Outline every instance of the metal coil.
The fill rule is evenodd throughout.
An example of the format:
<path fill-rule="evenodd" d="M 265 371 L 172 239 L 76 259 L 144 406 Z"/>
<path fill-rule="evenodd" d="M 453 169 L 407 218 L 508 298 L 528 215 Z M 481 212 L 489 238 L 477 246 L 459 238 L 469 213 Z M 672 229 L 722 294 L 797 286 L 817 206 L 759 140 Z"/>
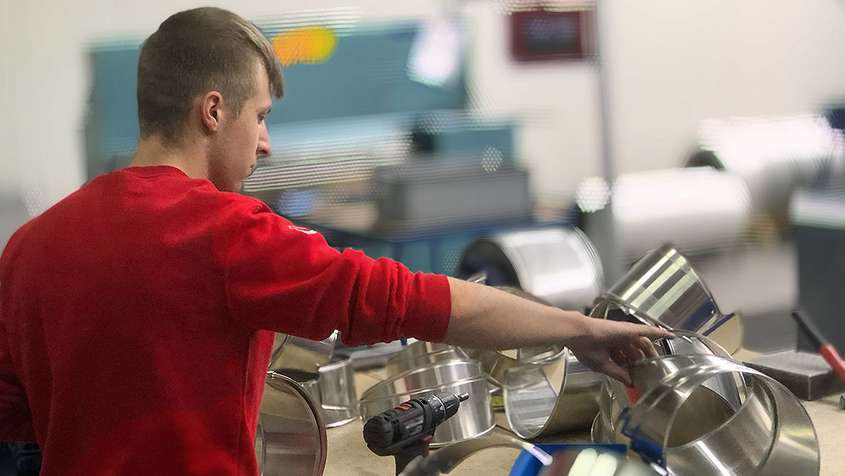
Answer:
<path fill-rule="evenodd" d="M 608 232 L 607 228 L 611 223 L 621 258 L 629 262 L 666 242 L 671 242 L 682 251 L 697 254 L 734 247 L 748 239 L 753 217 L 749 190 L 742 178 L 714 170 L 708 167 L 657 170 L 620 175 L 611 188 L 601 178 L 588 178 L 580 184 L 576 193 L 579 224 L 597 244 Z M 612 221 L 605 216 L 609 213 L 608 204 L 612 198 Z"/>
<path fill-rule="evenodd" d="M 786 222 L 790 194 L 798 187 L 810 184 L 831 175 L 841 175 L 845 169 L 845 140 L 841 131 L 833 128 L 823 116 L 807 114 L 787 117 L 759 118 L 737 118 L 725 120 L 711 120 L 703 122 L 698 133 L 699 150 L 688 159 L 687 166 L 710 166 L 742 178 L 749 188 L 754 213 L 766 213 L 781 222 Z"/>

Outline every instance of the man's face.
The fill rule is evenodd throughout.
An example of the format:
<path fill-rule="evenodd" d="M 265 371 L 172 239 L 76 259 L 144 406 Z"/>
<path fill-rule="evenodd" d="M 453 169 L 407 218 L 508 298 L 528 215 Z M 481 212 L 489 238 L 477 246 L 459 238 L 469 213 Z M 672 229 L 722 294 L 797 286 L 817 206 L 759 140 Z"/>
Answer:
<path fill-rule="evenodd" d="M 244 102 L 238 118 L 234 118 L 234 111 L 229 110 L 213 142 L 210 155 L 209 178 L 220 190 L 233 192 L 240 191 L 243 181 L 253 172 L 258 156 L 270 155 L 271 149 L 265 118 L 270 111 L 272 100 L 268 77 L 260 62 L 256 61 L 254 77 L 256 82 L 255 93 Z"/>

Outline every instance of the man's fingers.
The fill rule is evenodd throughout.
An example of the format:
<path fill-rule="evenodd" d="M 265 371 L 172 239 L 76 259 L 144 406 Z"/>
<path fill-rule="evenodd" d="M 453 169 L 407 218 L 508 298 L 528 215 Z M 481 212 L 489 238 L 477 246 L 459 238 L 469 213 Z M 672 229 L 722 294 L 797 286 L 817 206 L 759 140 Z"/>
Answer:
<path fill-rule="evenodd" d="M 611 377 L 621 382 L 627 386 L 631 386 L 631 381 L 629 373 L 623 368 L 611 360 L 609 360 L 602 366 L 602 372 Z"/>
<path fill-rule="evenodd" d="M 640 337 L 636 344 L 640 350 L 644 353 L 645 357 L 658 357 L 658 354 L 655 348 L 653 343 L 648 339 L 644 337 Z"/>
<path fill-rule="evenodd" d="M 663 328 L 642 324 L 623 322 L 606 321 L 607 324 L 612 325 L 608 330 L 608 337 L 617 342 L 629 341 L 637 338 L 642 337 L 652 340 L 660 338 L 665 338 L 675 336 L 671 332 Z"/>
<path fill-rule="evenodd" d="M 639 348 L 639 339 L 633 343 L 627 346 L 623 347 L 623 351 L 628 359 L 629 363 L 633 364 L 645 358 L 645 352 Z"/>
<path fill-rule="evenodd" d="M 622 349 L 613 349 L 609 354 L 611 359 L 619 366 L 624 368 L 629 366 L 631 362 L 629 361 L 628 357 Z"/>
<path fill-rule="evenodd" d="M 638 327 L 636 331 L 639 337 L 644 337 L 649 339 L 653 339 L 671 337 L 675 336 L 671 332 L 665 329 L 658 327 L 643 325 L 633 324 Z"/>

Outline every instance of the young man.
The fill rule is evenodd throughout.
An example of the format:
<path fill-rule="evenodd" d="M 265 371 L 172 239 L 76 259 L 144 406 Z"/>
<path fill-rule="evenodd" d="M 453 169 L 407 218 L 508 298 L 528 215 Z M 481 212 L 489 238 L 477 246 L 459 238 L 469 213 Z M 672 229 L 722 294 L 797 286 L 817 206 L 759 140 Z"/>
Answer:
<path fill-rule="evenodd" d="M 489 288 L 437 275 L 413 273 L 390 259 L 373 260 L 356 251 L 335 252 L 317 233 L 294 225 L 258 201 L 235 193 L 270 146 L 264 118 L 270 111 L 272 95 L 282 96 L 282 79 L 270 46 L 254 25 L 229 12 L 212 7 L 175 13 L 143 44 L 138 70 L 138 102 L 141 139 L 131 167 L 95 179 L 23 227 L 11 238 L 0 263 L 0 440 L 36 440 L 44 450 L 44 475 L 255 474 L 254 431 L 274 331 L 320 340 L 339 328 L 347 344 L 389 341 L 405 336 L 477 347 L 504 348 L 547 343 L 564 343 L 587 365 L 626 382 L 624 364 L 655 352 L 649 340 L 666 333 L 644 326 L 603 321 L 541 305 Z"/>

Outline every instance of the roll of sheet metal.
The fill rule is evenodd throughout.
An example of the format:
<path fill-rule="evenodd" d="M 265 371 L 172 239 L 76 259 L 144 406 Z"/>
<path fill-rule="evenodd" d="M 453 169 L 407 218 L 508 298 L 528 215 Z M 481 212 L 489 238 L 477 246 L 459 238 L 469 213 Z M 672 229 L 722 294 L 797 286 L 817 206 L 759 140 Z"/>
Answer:
<path fill-rule="evenodd" d="M 686 257 L 672 245 L 663 245 L 647 254 L 641 259 L 603 295 L 598 299 L 591 314 L 595 317 L 612 318 L 609 313 L 613 306 L 626 312 L 622 317 L 632 317 L 643 323 L 664 327 L 694 331 L 705 330 L 726 317 L 720 310 L 708 288 L 695 271 Z"/>
<path fill-rule="evenodd" d="M 580 224 L 588 235 L 596 240 L 607 234 L 606 228 L 611 221 L 600 215 L 608 214 L 607 205 L 612 194 L 614 235 L 617 239 L 621 257 L 630 262 L 666 242 L 670 242 L 684 252 L 698 253 L 732 247 L 746 240 L 752 221 L 751 199 L 747 185 L 740 177 L 722 173 L 709 167 L 658 170 L 625 174 L 618 177 L 611 190 L 601 178 L 590 178 L 583 181 L 576 190 L 576 204 L 578 208 Z"/>
<path fill-rule="evenodd" d="M 270 359 L 269 370 L 290 369 L 296 369 L 316 373 L 319 367 L 327 363 L 331 360 L 339 334 L 336 330 L 326 339 L 319 341 L 312 340 L 280 333 L 276 334 Z"/>
<path fill-rule="evenodd" d="M 618 439 L 629 437 L 633 448 L 653 462 L 663 462 L 674 475 L 718 474 L 723 475 L 783 475 L 788 474 L 819 475 L 819 448 L 813 424 L 800 401 L 778 382 L 763 374 L 734 362 L 711 355 L 690 355 L 646 359 L 631 367 L 632 379 L 641 396 L 617 421 L 614 436 Z M 691 398 L 700 394 L 704 383 L 716 377 L 728 375 L 748 381 L 748 393 L 741 406 L 714 420 L 707 412 L 687 412 L 687 418 L 681 418 L 684 407 L 689 407 Z M 682 430 L 683 436 L 679 438 L 677 430 Z M 704 430 L 695 432 L 689 428 Z"/>
<path fill-rule="evenodd" d="M 742 178 L 749 188 L 754 213 L 766 213 L 785 223 L 790 195 L 797 187 L 819 181 L 832 174 L 839 175 L 845 171 L 845 140 L 841 131 L 833 128 L 823 116 L 807 114 L 787 117 L 757 118 L 737 118 L 725 120 L 709 120 L 702 123 L 698 135 L 699 150 L 686 161 L 688 166 L 708 165 Z"/>
<path fill-rule="evenodd" d="M 720 375 L 707 381 L 697 393 L 690 398 L 689 404 L 684 407 L 681 415 L 691 422 L 685 429 L 689 432 L 698 434 L 706 432 L 717 422 L 724 421 L 740 407 L 749 393 L 746 384 L 742 379 L 737 380 L 733 375 Z M 599 414 L 593 423 L 592 434 L 595 442 L 609 441 L 616 430 L 615 423 L 626 408 L 633 404 L 624 385 L 614 379 L 604 378 L 602 388 L 598 395 Z M 675 330 L 675 339 L 660 339 L 655 346 L 658 353 L 663 356 L 680 355 L 714 355 L 724 359 L 731 359 L 730 354 L 717 343 L 705 336 L 687 331 Z"/>
<path fill-rule="evenodd" d="M 490 406 L 489 389 L 487 381 L 478 362 L 472 361 L 454 361 L 421 368 L 413 369 L 378 383 L 363 393 L 359 403 L 360 417 L 365 421 L 372 416 L 394 407 L 407 400 L 430 393 L 467 393 L 471 398 L 462 404 L 456 415 L 437 427 L 431 444 L 436 447 L 476 437 L 485 434 L 494 428 L 495 424 Z"/>
<path fill-rule="evenodd" d="M 598 255 L 589 239 L 578 228 L 547 228 L 511 231 L 473 242 L 464 250 L 458 270 L 459 275 L 468 276 L 484 271 L 487 276 L 487 284 L 517 287 L 552 305 L 568 309 L 585 309 L 600 292 L 603 286 L 603 271 Z"/>
<path fill-rule="evenodd" d="M 262 399 L 256 436 L 256 453 L 260 475 L 271 476 L 292 474 L 317 476 L 322 474 L 325 466 L 327 445 L 326 429 L 321 416 L 318 404 L 313 400 L 306 390 L 291 378 L 271 371 L 267 373 L 263 399 Z"/>
<path fill-rule="evenodd" d="M 598 410 L 596 396 L 604 380 L 602 376 L 582 364 L 566 349 L 561 358 L 538 363 L 517 365 L 506 370 L 504 379 L 503 392 L 504 405 L 508 424 L 511 430 L 522 438 L 531 439 L 572 431 L 589 428 Z"/>

